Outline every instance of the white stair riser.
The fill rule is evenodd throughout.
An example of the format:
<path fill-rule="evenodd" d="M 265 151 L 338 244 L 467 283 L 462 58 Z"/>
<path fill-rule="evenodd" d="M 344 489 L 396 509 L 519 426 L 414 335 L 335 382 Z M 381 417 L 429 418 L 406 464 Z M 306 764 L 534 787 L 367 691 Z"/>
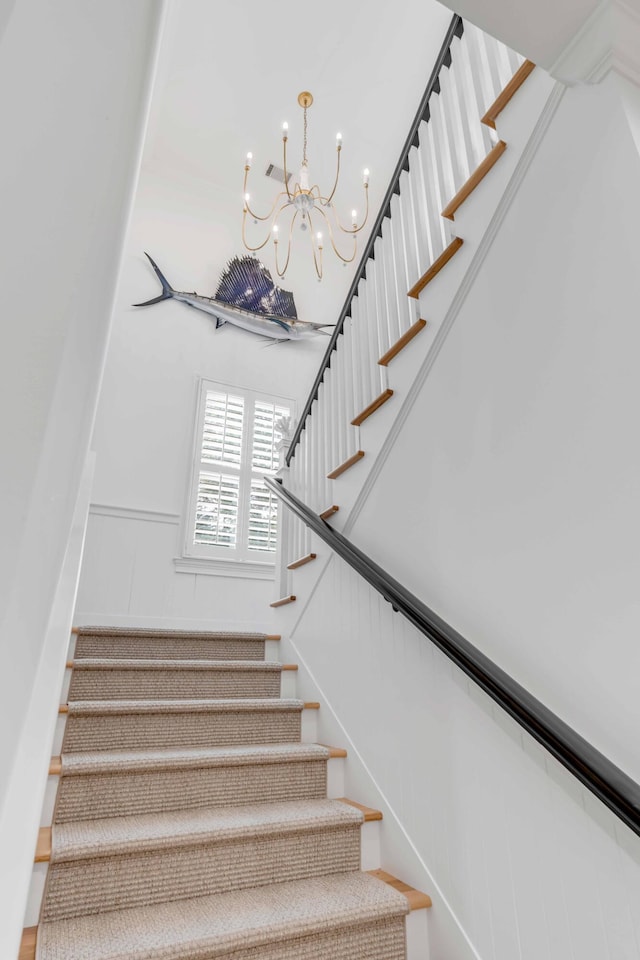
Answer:
<path fill-rule="evenodd" d="M 428 909 L 424 909 L 415 910 L 408 914 L 405 921 L 406 929 L 406 960 L 429 960 L 428 917 Z"/>
<path fill-rule="evenodd" d="M 344 766 L 345 762 L 344 758 L 332 758 L 328 760 L 327 771 L 327 796 L 330 800 L 345 796 L 345 773 Z"/>
<path fill-rule="evenodd" d="M 381 868 L 380 857 L 380 821 L 372 821 L 363 823 L 361 830 L 361 868 L 364 872 Z"/>

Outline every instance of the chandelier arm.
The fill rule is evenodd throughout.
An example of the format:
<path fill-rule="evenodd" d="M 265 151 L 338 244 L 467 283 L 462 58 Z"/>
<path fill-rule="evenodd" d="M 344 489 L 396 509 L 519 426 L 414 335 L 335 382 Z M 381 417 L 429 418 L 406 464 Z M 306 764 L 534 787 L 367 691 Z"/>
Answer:
<path fill-rule="evenodd" d="M 363 229 L 367 222 L 369 213 L 368 190 L 368 185 L 365 185 L 365 202 L 366 206 L 364 219 L 361 224 L 350 229 L 343 226 L 334 208 L 334 214 L 337 226 L 343 233 L 355 236 Z M 320 206 L 315 208 L 322 212 Z M 325 202 L 322 206 L 326 206 Z"/>
<path fill-rule="evenodd" d="M 336 191 L 338 183 L 340 172 L 340 164 L 341 146 L 337 146 L 337 163 L 336 174 L 334 183 L 333 188 L 329 196 L 326 200 L 324 205 L 330 204 Z"/>
<path fill-rule="evenodd" d="M 353 254 L 348 258 L 342 255 L 335 244 L 331 222 L 321 207 L 316 207 L 317 211 L 322 215 L 327 225 L 329 231 L 329 235 L 332 247 L 336 255 L 345 263 L 350 263 L 354 260 L 357 250 L 357 242 L 354 236 L 354 245 Z M 352 233 L 352 231 L 343 231 L 345 232 Z"/>
<path fill-rule="evenodd" d="M 264 248 L 270 239 L 271 231 L 268 232 L 265 240 L 259 245 L 254 247 L 249 245 L 246 239 L 245 231 L 247 210 L 246 205 L 243 210 L 242 227 L 242 241 L 245 248 L 251 252 L 256 252 Z"/>
<path fill-rule="evenodd" d="M 314 240 L 314 230 L 310 212 L 308 216 L 309 221 L 310 237 L 315 270 L 319 280 L 321 280 L 323 275 L 322 260 L 322 247 L 318 245 L 317 249 L 319 256 L 320 265 L 318 267 L 318 259 L 316 253 L 316 244 Z"/>
<path fill-rule="evenodd" d="M 287 254 L 285 263 L 281 272 L 280 270 L 278 260 L 278 242 L 274 240 L 275 250 L 275 257 L 276 271 L 279 277 L 283 278 L 287 270 L 290 258 L 291 252 L 293 226 L 298 215 L 298 211 L 296 210 L 291 220 L 288 238 Z M 274 219 L 274 226 L 280 213 L 289 204 L 287 203 L 283 205 Z"/>
<path fill-rule="evenodd" d="M 251 208 L 248 201 L 246 199 L 246 190 L 245 193 L 245 200 L 244 202 L 246 210 L 252 218 L 263 222 L 269 220 L 273 215 L 278 202 L 289 192 L 283 191 L 277 194 L 273 204 L 268 214 L 264 216 L 261 216 L 255 213 Z"/>

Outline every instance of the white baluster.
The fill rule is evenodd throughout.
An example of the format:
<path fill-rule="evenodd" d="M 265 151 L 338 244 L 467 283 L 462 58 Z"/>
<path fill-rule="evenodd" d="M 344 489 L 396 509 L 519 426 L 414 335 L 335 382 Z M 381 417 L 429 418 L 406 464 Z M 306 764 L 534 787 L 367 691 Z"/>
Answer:
<path fill-rule="evenodd" d="M 398 275 L 397 262 L 399 255 L 398 247 L 395 231 L 393 214 L 385 223 L 384 230 L 384 237 L 386 246 L 385 269 L 387 278 L 388 290 L 392 295 L 393 312 L 390 318 L 392 333 L 392 345 L 402 335 L 403 329 L 402 323 L 404 303 L 407 292 Z M 393 211 L 393 202 L 391 207 Z"/>
<path fill-rule="evenodd" d="M 442 116 L 444 120 L 450 145 L 451 157 L 454 173 L 455 193 L 470 175 L 472 159 L 469 152 L 468 133 L 465 129 L 468 125 L 468 118 L 462 115 L 460 94 L 458 88 L 453 59 L 453 52 L 460 44 L 456 39 L 455 47 L 452 46 L 452 60 L 450 68 L 440 71 Z"/>
<path fill-rule="evenodd" d="M 434 135 L 431 123 L 422 123 L 420 127 L 420 146 L 417 152 L 416 159 L 425 194 L 429 226 L 430 248 L 430 264 L 434 262 L 444 249 L 448 241 L 446 223 L 440 214 L 446 203 L 443 198 L 437 165 L 434 158 Z"/>
<path fill-rule="evenodd" d="M 463 108 L 469 119 L 468 129 L 470 134 L 474 169 L 478 166 L 491 149 L 492 143 L 489 127 L 480 122 L 485 111 L 483 103 L 482 93 L 479 83 L 475 83 L 467 33 L 465 29 L 461 42 L 456 49 L 456 63 L 460 84 L 459 88 L 463 101 Z"/>
<path fill-rule="evenodd" d="M 364 391 L 364 387 L 361 364 L 362 344 L 361 309 L 360 298 L 357 296 L 353 298 L 351 306 L 351 328 L 353 355 L 353 392 L 354 410 L 357 414 L 363 403 Z"/>
<path fill-rule="evenodd" d="M 395 294 L 391 286 L 388 263 L 392 251 L 390 250 L 387 236 L 388 230 L 388 222 L 383 223 L 383 235 L 376 240 L 377 250 L 377 257 L 380 267 L 383 317 L 384 323 L 383 342 L 384 348 L 382 352 L 385 353 L 394 342 L 397 337 L 394 333 L 395 327 L 394 319 L 395 313 L 394 300 Z"/>
<path fill-rule="evenodd" d="M 443 114 L 444 101 L 441 95 L 433 95 L 430 100 L 430 108 L 431 116 L 429 125 L 432 129 L 439 182 L 445 198 L 445 205 L 456 194 L 457 188 L 446 121 Z"/>
<path fill-rule="evenodd" d="M 481 117 L 496 98 L 496 94 L 485 43 L 483 37 L 483 32 L 469 22 L 465 21 L 465 29 L 464 33 L 467 43 L 474 81 L 475 89 L 480 91 L 479 97 L 481 104 Z"/>
<path fill-rule="evenodd" d="M 346 360 L 344 352 L 343 336 L 338 339 L 338 349 L 334 352 L 335 376 L 336 411 L 336 431 L 339 451 L 338 462 L 343 462 L 347 457 L 348 440 L 346 402 L 345 377 Z"/>
<path fill-rule="evenodd" d="M 432 261 L 432 251 L 426 194 L 422 178 L 422 171 L 417 148 L 413 147 L 410 151 L 409 158 L 410 165 L 407 183 L 409 192 L 409 201 L 413 217 L 415 232 L 415 244 L 417 275 L 421 276 Z"/>
<path fill-rule="evenodd" d="M 376 310 L 374 281 L 375 271 L 375 264 L 370 259 L 367 263 L 367 277 L 364 291 L 366 306 L 366 340 L 365 344 L 366 354 L 367 398 L 365 407 L 375 398 L 377 385 L 376 366 L 377 359 L 375 355 L 377 325 L 376 324 Z"/>
<path fill-rule="evenodd" d="M 374 247 L 376 256 L 374 277 L 376 310 L 376 332 L 374 357 L 375 367 L 377 371 L 380 390 L 386 389 L 387 383 L 387 368 L 379 365 L 378 361 L 389 348 L 386 321 L 386 301 L 384 285 L 384 267 L 382 259 L 382 252 L 380 246 L 381 238 L 378 238 Z"/>
<path fill-rule="evenodd" d="M 500 90 L 502 90 L 512 78 L 513 72 L 512 66 L 509 55 L 510 51 L 508 47 L 500 41 L 494 38 L 490 38 L 493 40 L 492 48 L 494 52 L 498 73 L 500 80 Z"/>
<path fill-rule="evenodd" d="M 406 264 L 407 291 L 416 282 L 412 278 L 421 276 L 424 270 L 421 266 L 420 250 L 423 246 L 419 233 L 417 204 L 414 199 L 411 172 L 403 171 L 400 180 L 400 207 Z"/>
<path fill-rule="evenodd" d="M 509 61 L 512 75 L 515 74 L 524 61 L 525 59 L 523 56 L 510 48 L 507 48 Z"/>

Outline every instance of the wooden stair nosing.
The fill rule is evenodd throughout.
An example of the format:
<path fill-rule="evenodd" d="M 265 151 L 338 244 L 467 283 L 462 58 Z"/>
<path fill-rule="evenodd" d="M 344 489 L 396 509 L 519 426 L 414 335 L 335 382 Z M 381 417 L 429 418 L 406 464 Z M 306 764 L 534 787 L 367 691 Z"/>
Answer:
<path fill-rule="evenodd" d="M 38 928 L 37 926 L 24 928 L 18 954 L 18 960 L 35 960 Z"/>
<path fill-rule="evenodd" d="M 275 608 L 289 604 L 296 601 L 296 595 L 291 595 L 284 597 L 270 603 L 270 607 Z"/>
<path fill-rule="evenodd" d="M 351 425 L 355 426 L 359 426 L 375 412 L 389 399 L 393 396 L 394 390 L 387 388 L 359 414 L 351 421 Z"/>
<path fill-rule="evenodd" d="M 265 634 L 265 640 L 277 641 L 281 640 L 281 635 L 275 634 Z M 82 628 L 76 626 L 71 628 L 71 633 L 75 635 L 80 633 Z"/>
<path fill-rule="evenodd" d="M 318 555 L 315 553 L 311 553 L 298 559 L 293 561 L 287 565 L 287 570 L 294 570 L 316 559 Z"/>
<path fill-rule="evenodd" d="M 336 479 L 358 462 L 365 456 L 364 451 L 359 450 L 344 462 L 337 467 L 328 474 L 327 475 L 327 479 Z"/>
<path fill-rule="evenodd" d="M 335 505 L 332 505 L 319 514 L 320 519 L 327 520 L 336 513 L 339 512 L 339 506 Z"/>
<path fill-rule="evenodd" d="M 419 319 L 402 335 L 378 361 L 378 365 L 387 366 L 401 350 L 417 336 L 426 325 L 427 322 L 423 319 Z"/>
<path fill-rule="evenodd" d="M 347 758 L 347 753 L 346 749 L 338 747 L 334 747 L 326 744 L 317 744 L 324 747 L 330 751 L 329 758 Z"/>
<path fill-rule="evenodd" d="M 496 119 L 509 102 L 520 87 L 535 68 L 535 64 L 529 60 L 525 60 L 518 69 L 496 99 L 487 110 L 481 119 L 482 123 L 494 129 L 496 128 Z"/>
<path fill-rule="evenodd" d="M 382 869 L 366 871 L 372 876 L 386 883 L 405 895 L 409 903 L 409 907 L 410 911 L 432 907 L 432 901 L 429 895 L 419 891 L 388 873 Z"/>
<path fill-rule="evenodd" d="M 39 829 L 34 858 L 34 863 L 49 862 L 51 856 L 52 838 L 52 830 L 51 826 L 46 826 Z"/>
<path fill-rule="evenodd" d="M 443 218 L 453 221 L 455 213 L 462 204 L 482 181 L 505 151 L 507 146 L 505 141 L 499 140 L 488 154 L 445 207 L 441 214 Z"/>
<path fill-rule="evenodd" d="M 446 248 L 410 290 L 408 296 L 414 299 L 418 299 L 420 293 L 435 277 L 444 267 L 460 248 L 463 244 L 463 239 L 455 236 Z"/>
<path fill-rule="evenodd" d="M 364 815 L 364 822 L 369 822 L 380 821 L 384 818 L 382 812 L 378 810 L 359 803 L 346 797 L 341 797 L 336 799 L 361 811 Z"/>

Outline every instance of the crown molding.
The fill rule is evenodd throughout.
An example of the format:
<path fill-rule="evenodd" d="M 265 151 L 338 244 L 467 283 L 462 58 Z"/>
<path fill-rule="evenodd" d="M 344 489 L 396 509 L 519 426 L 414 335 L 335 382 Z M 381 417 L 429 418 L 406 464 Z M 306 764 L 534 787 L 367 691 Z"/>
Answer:
<path fill-rule="evenodd" d="M 553 77 L 568 85 L 584 83 L 599 83 L 613 70 L 640 87 L 640 11 L 635 9 L 625 0 L 602 0 L 549 70 Z"/>

